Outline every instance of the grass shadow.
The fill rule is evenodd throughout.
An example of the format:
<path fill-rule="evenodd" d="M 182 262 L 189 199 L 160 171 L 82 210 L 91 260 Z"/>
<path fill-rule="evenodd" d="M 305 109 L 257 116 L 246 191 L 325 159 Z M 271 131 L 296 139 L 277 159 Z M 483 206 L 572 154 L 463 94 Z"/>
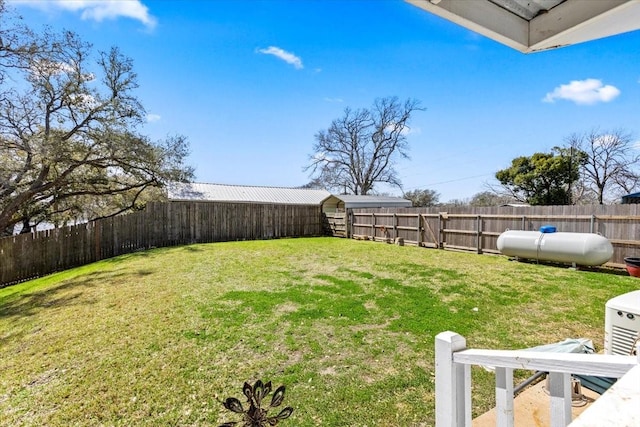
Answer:
<path fill-rule="evenodd" d="M 203 252 L 203 248 L 200 247 L 196 245 L 186 245 L 188 246 L 184 246 L 181 248 L 183 251 L 194 252 Z"/>
<path fill-rule="evenodd" d="M 108 278 L 110 281 L 119 276 L 130 276 L 130 274 L 110 272 L 108 275 L 104 272 L 98 271 L 97 272 L 87 273 L 75 278 L 71 278 L 63 281 L 60 284 L 48 287 L 44 289 L 32 292 L 26 291 L 16 293 L 0 298 L 0 318 L 4 318 L 16 316 L 22 317 L 35 315 L 41 311 L 71 305 L 86 305 L 95 302 L 95 300 L 80 297 L 84 294 L 83 289 L 97 287 Z M 143 276 L 153 273 L 142 270 L 137 273 Z"/>
<path fill-rule="evenodd" d="M 605 265 L 593 266 L 588 266 L 578 265 L 574 268 L 571 264 L 565 263 L 559 263 L 541 260 L 536 260 L 513 258 L 509 258 L 509 261 L 527 264 L 539 265 L 561 269 L 574 269 L 578 271 L 582 271 L 606 274 L 620 276 L 630 276 L 626 269 L 622 269 Z"/>

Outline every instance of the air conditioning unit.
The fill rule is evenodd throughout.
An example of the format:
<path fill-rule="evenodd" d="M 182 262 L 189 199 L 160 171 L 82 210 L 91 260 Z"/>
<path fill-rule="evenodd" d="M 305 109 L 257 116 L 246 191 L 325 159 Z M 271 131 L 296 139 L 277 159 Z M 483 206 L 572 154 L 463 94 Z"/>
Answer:
<path fill-rule="evenodd" d="M 605 354 L 631 355 L 635 345 L 640 338 L 640 290 L 636 290 L 613 298 L 606 303 L 605 314 L 605 327 L 604 350 Z"/>

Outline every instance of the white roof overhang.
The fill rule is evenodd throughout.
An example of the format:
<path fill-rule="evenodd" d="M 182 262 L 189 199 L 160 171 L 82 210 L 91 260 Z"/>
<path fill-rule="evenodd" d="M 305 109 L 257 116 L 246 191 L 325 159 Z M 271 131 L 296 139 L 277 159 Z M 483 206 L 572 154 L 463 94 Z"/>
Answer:
<path fill-rule="evenodd" d="M 640 0 L 404 0 L 418 7 L 520 51 L 526 53 L 556 48 L 623 33 L 640 29 Z"/>

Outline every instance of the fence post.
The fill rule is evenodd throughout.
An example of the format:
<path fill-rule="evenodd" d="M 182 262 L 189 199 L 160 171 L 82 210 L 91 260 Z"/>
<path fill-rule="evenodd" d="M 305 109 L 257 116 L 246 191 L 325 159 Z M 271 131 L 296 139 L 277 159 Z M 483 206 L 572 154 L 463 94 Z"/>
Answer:
<path fill-rule="evenodd" d="M 344 212 L 344 233 L 346 238 L 349 239 L 351 238 L 351 230 L 353 230 L 353 211 L 350 209 L 345 209 Z"/>
<path fill-rule="evenodd" d="M 417 215 L 417 246 L 420 247 L 422 246 L 422 229 L 423 229 L 422 225 L 423 217 L 420 211 Z"/>
<path fill-rule="evenodd" d="M 371 214 L 372 220 L 371 229 L 372 227 L 372 241 L 376 242 L 376 218 L 375 213 L 372 212 Z"/>
<path fill-rule="evenodd" d="M 447 331 L 438 334 L 435 339 L 435 385 L 436 427 L 462 427 L 471 425 L 471 378 L 469 365 L 458 364 L 453 361 L 453 353 L 466 349 L 466 339 L 455 332 Z"/>
<path fill-rule="evenodd" d="M 477 248 L 477 254 L 481 254 L 483 253 L 482 242 L 482 216 L 478 214 L 477 219 Z"/>
<path fill-rule="evenodd" d="M 397 230 L 398 224 L 398 220 L 397 215 L 394 211 L 393 216 L 393 233 L 394 231 L 392 242 L 395 241 L 396 238 L 398 238 L 398 228 Z"/>
<path fill-rule="evenodd" d="M 439 212 L 438 217 L 438 237 L 437 248 L 439 249 L 443 249 L 445 240 L 446 239 L 444 229 L 444 225 L 446 218 L 446 214 L 447 213 Z"/>

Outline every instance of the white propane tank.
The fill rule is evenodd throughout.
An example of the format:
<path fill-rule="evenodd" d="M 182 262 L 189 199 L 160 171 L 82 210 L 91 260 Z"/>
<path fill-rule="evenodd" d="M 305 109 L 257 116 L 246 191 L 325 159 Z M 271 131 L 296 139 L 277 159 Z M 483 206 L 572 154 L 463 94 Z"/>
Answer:
<path fill-rule="evenodd" d="M 535 260 L 577 264 L 587 266 L 594 266 L 603 264 L 610 260 L 613 254 L 613 248 L 608 239 L 600 235 L 591 233 L 553 232 L 524 231 L 519 230 L 507 230 L 500 235 L 497 240 L 497 248 L 503 255 Z"/>

